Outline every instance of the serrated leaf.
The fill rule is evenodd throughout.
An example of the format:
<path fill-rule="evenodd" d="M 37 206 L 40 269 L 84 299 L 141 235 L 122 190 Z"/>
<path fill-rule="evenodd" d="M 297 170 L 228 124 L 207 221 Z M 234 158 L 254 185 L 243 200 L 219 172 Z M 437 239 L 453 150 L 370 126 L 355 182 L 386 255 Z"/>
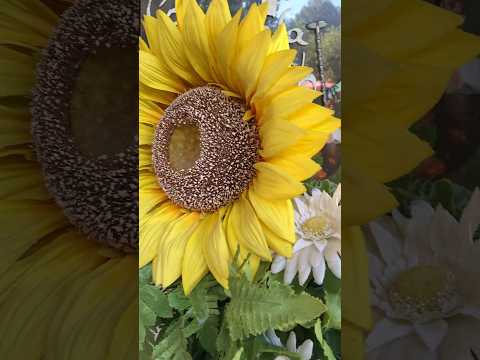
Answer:
<path fill-rule="evenodd" d="M 320 318 L 315 325 L 315 334 L 319 342 L 322 349 L 323 349 L 323 353 L 327 360 L 336 360 L 336 358 L 330 346 L 325 340 L 322 333 L 322 328 Z"/>
<path fill-rule="evenodd" d="M 225 316 L 230 335 L 233 340 L 243 339 L 251 335 L 259 335 L 270 329 L 287 330 L 298 324 L 304 324 L 316 318 L 326 311 L 326 307 L 320 299 L 315 298 L 304 292 L 297 294 L 288 286 L 274 280 L 268 283 L 252 284 L 243 276 L 231 276 L 229 281 L 230 285 L 231 301 L 226 307 Z"/>
<path fill-rule="evenodd" d="M 185 319 L 181 318 L 180 319 L 171 324 L 165 333 L 165 337 L 160 341 L 158 345 L 154 346 L 153 351 L 153 359 L 158 360 L 193 360 L 187 349 L 187 340 L 183 330 L 184 320 Z"/>

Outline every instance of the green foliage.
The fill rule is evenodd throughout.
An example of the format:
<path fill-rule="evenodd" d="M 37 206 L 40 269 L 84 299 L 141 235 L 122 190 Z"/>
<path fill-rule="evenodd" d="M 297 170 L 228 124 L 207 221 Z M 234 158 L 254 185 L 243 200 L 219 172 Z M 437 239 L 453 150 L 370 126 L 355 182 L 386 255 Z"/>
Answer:
<path fill-rule="evenodd" d="M 315 334 L 318 341 L 323 351 L 324 358 L 328 360 L 336 360 L 336 357 L 332 349 L 326 340 L 324 339 L 322 331 L 321 321 L 320 319 L 316 321 L 315 328 Z"/>
<path fill-rule="evenodd" d="M 145 340 L 148 330 L 156 324 L 158 318 L 169 318 L 173 316 L 172 311 L 169 305 L 167 297 L 160 289 L 151 284 L 151 267 L 147 266 L 139 271 L 139 296 L 140 300 L 139 307 L 139 342 L 140 350 L 143 350 Z"/>
<path fill-rule="evenodd" d="M 243 339 L 251 335 L 261 334 L 270 329 L 288 330 L 299 324 L 304 324 L 316 318 L 327 310 L 322 301 L 306 293 L 297 294 L 288 286 L 276 281 L 267 281 L 255 284 L 250 282 L 243 276 L 233 274 L 230 278 L 230 287 L 231 299 L 226 307 L 225 316 L 230 335 L 233 340 Z"/>
<path fill-rule="evenodd" d="M 431 181 L 417 178 L 411 175 L 408 175 L 390 184 L 393 192 L 400 204 L 400 209 L 405 215 L 410 215 L 409 208 L 412 201 L 417 200 L 423 200 L 429 203 L 434 207 L 441 205 L 454 216 L 459 219 L 471 196 L 471 192 L 467 189 L 446 179 Z"/>
<path fill-rule="evenodd" d="M 158 345 L 154 346 L 152 357 L 156 360 L 191 360 L 192 358 L 187 349 L 187 337 L 184 328 L 184 318 L 180 317 L 179 319 L 171 324 L 166 331 L 163 338 Z"/>

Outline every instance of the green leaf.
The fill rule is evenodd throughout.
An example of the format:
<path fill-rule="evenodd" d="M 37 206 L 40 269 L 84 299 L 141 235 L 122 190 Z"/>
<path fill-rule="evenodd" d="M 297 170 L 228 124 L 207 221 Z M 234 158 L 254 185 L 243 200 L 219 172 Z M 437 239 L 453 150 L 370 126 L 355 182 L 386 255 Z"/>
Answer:
<path fill-rule="evenodd" d="M 341 297 L 340 293 L 331 293 L 325 292 L 325 298 L 327 309 L 325 317 L 326 321 L 325 326 L 328 328 L 341 329 Z"/>
<path fill-rule="evenodd" d="M 201 345 L 207 352 L 213 356 L 215 356 L 217 352 L 216 349 L 216 340 L 218 336 L 219 328 L 219 316 L 210 316 L 205 323 L 198 333 L 198 337 Z"/>
<path fill-rule="evenodd" d="M 166 331 L 164 337 L 158 345 L 154 346 L 153 351 L 153 358 L 156 360 L 191 360 L 192 358 L 187 349 L 187 340 L 183 330 L 184 322 L 183 316 L 176 321 L 171 324 Z"/>
<path fill-rule="evenodd" d="M 322 333 L 322 328 L 320 318 L 315 325 L 315 334 L 323 350 L 323 353 L 327 360 L 336 360 L 336 358 L 330 346 L 325 340 Z"/>
<path fill-rule="evenodd" d="M 144 347 L 145 339 L 148 329 L 155 325 L 157 318 L 171 318 L 173 315 L 166 295 L 162 291 L 162 290 L 150 284 L 151 278 L 151 270 L 148 266 L 139 271 L 139 347 L 141 351 Z"/>
<path fill-rule="evenodd" d="M 177 287 L 172 291 L 168 294 L 168 301 L 171 307 L 179 311 L 183 311 L 187 309 L 192 306 L 190 298 L 184 295 L 183 290 L 181 287 Z"/>
<path fill-rule="evenodd" d="M 232 340 L 243 339 L 251 335 L 260 335 L 269 329 L 288 330 L 298 324 L 304 324 L 318 317 L 326 311 L 326 307 L 320 299 L 315 298 L 304 292 L 297 294 L 288 286 L 276 281 L 271 281 L 263 283 L 252 284 L 243 276 L 237 276 L 233 271 L 229 281 L 230 285 L 231 301 L 226 305 L 225 318 Z"/>

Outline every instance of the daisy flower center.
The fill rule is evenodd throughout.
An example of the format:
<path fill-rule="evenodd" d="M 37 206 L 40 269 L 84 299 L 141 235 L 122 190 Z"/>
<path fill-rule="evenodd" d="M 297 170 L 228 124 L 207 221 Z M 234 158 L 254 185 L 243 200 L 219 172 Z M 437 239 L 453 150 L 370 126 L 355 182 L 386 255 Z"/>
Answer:
<path fill-rule="evenodd" d="M 204 212 L 213 212 L 237 199 L 248 187 L 255 175 L 254 165 L 258 159 L 259 137 L 254 120 L 248 121 L 243 120 L 245 109 L 244 105 L 235 99 L 227 98 L 220 89 L 209 86 L 205 86 L 192 89 L 181 95 L 166 109 L 163 117 L 157 125 L 152 146 L 152 157 L 155 173 L 159 184 L 173 203 L 188 210 Z"/>
<path fill-rule="evenodd" d="M 444 267 L 430 265 L 426 266 L 425 265 L 412 268 L 398 275 L 391 285 L 388 291 L 388 295 L 393 308 L 399 317 L 413 321 L 425 321 L 441 317 L 446 313 L 452 310 L 456 307 L 458 300 L 456 289 L 456 282 L 454 274 Z"/>
<path fill-rule="evenodd" d="M 79 0 L 64 12 L 44 52 L 37 70 L 37 82 L 33 93 L 32 114 L 32 135 L 37 156 L 42 168 L 47 188 L 72 224 L 87 236 L 109 246 L 127 252 L 135 252 L 138 248 L 137 194 L 138 190 L 138 147 L 137 130 L 138 108 L 138 54 L 139 14 L 134 2 Z"/>
<path fill-rule="evenodd" d="M 311 240 L 326 240 L 330 236 L 331 232 L 330 222 L 328 217 L 319 215 L 321 216 L 315 216 L 310 218 L 303 223 L 301 227 L 305 237 Z"/>

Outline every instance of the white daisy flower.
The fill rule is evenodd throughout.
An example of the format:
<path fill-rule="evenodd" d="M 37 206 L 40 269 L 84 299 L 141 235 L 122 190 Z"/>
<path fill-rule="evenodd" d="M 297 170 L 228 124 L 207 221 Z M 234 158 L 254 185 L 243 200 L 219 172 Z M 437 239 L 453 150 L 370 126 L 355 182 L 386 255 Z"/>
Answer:
<path fill-rule="evenodd" d="M 295 333 L 292 331 L 289 335 L 286 345 L 287 350 L 293 353 L 297 353 L 301 356 L 302 360 L 310 360 L 313 354 L 313 343 L 310 339 L 305 340 L 297 349 L 297 342 Z M 280 339 L 279 339 L 274 330 L 269 330 L 266 334 L 267 341 L 271 344 L 275 346 L 283 346 Z M 279 355 L 274 358 L 274 360 L 290 360 L 290 358 L 283 355 Z"/>
<path fill-rule="evenodd" d="M 295 221 L 297 240 L 293 250 L 294 254 L 290 259 L 276 255 L 271 268 L 273 274 L 284 270 L 284 282 L 290 285 L 297 273 L 300 285 L 304 284 L 312 272 L 315 282 L 320 285 L 324 283 L 326 264 L 337 278 L 341 278 L 341 208 L 340 204 L 341 194 L 341 187 L 339 184 L 333 196 L 323 191 L 314 188 L 311 196 L 306 194 L 295 199 Z"/>
<path fill-rule="evenodd" d="M 476 189 L 459 222 L 442 207 L 438 206 L 435 210 L 428 204 L 422 201 L 415 202 L 411 207 L 412 217 L 407 219 L 395 210 L 393 218 L 385 217 L 371 223 L 369 227 L 378 249 L 372 249 L 369 255 L 369 264 L 372 304 L 378 319 L 366 341 L 366 350 L 370 360 L 392 359 L 408 359 L 412 358 L 426 360 L 473 359 L 472 352 L 479 356 L 478 347 L 480 343 L 480 288 L 477 283 L 480 278 L 480 244 L 474 243 L 473 236 L 480 223 L 480 192 Z"/>

